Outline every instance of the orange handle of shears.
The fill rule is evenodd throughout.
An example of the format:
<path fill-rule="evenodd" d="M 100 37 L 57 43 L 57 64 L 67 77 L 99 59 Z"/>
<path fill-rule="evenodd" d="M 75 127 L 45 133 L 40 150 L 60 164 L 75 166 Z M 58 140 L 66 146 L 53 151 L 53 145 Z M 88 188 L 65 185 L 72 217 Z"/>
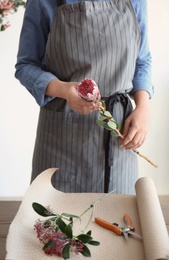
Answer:
<path fill-rule="evenodd" d="M 108 222 L 100 218 L 96 217 L 95 220 L 96 223 L 105 228 L 114 232 L 118 235 L 121 235 L 121 231 L 119 227 Z"/>
<path fill-rule="evenodd" d="M 135 231 L 135 228 L 133 227 L 131 219 L 129 215 L 125 213 L 124 216 L 124 220 L 127 225 L 128 223 L 128 226 L 132 229 L 130 230 Z"/>

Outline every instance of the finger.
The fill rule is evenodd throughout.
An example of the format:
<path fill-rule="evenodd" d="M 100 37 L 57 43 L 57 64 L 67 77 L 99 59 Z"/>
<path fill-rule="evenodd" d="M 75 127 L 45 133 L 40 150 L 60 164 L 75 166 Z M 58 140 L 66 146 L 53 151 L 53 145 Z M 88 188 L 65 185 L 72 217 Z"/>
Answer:
<path fill-rule="evenodd" d="M 96 110 L 95 109 L 92 105 L 86 105 L 88 106 L 85 105 L 83 106 L 75 108 L 77 109 L 75 110 L 84 115 L 86 115 L 91 113 Z"/>
<path fill-rule="evenodd" d="M 98 110 L 102 105 L 102 103 L 101 102 L 97 102 L 96 104 L 95 102 L 95 110 Z"/>
<path fill-rule="evenodd" d="M 80 99 L 79 101 L 79 96 L 78 99 L 75 100 L 75 102 L 72 102 L 71 107 L 74 111 L 78 112 L 85 115 L 90 113 L 96 110 L 98 110 L 101 104 L 100 102 L 97 103 L 93 102 L 89 102 L 80 98 Z"/>
<path fill-rule="evenodd" d="M 131 142 L 135 136 L 137 132 L 135 129 L 130 127 L 130 129 L 128 131 L 127 135 L 124 135 L 124 138 L 121 144 L 121 146 L 125 146 Z"/>
<path fill-rule="evenodd" d="M 128 144 L 123 147 L 126 149 L 136 149 L 140 147 L 145 141 L 145 135 L 143 134 L 141 135 L 137 133 L 133 139 Z"/>
<path fill-rule="evenodd" d="M 130 121 L 129 120 L 125 120 L 123 130 L 123 135 L 124 137 L 127 136 L 130 129 Z"/>

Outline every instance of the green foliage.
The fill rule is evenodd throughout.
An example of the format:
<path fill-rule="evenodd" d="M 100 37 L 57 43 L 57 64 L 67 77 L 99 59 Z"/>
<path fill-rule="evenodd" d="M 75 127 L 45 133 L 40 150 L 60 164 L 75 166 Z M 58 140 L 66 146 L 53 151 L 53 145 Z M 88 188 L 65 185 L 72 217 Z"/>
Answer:
<path fill-rule="evenodd" d="M 77 243 L 81 245 L 81 250 L 78 252 L 82 254 L 82 255 L 86 257 L 90 257 L 91 255 L 89 248 L 88 249 L 87 244 L 95 246 L 97 246 L 100 244 L 98 241 L 94 241 L 91 235 L 91 230 L 89 230 L 86 234 L 83 232 L 77 236 L 73 236 L 73 224 L 75 220 L 81 220 L 81 217 L 76 215 L 65 213 L 63 213 L 60 215 L 52 212 L 40 204 L 35 202 L 32 205 L 32 206 L 36 213 L 44 217 L 47 217 L 52 216 L 52 218 L 48 218 L 44 223 L 45 233 L 53 227 L 54 228 L 54 232 L 62 232 L 63 237 L 62 239 L 63 243 L 63 247 L 61 252 L 62 258 L 66 260 L 70 258 L 71 246 L 75 247 Z M 54 251 L 56 245 L 54 240 L 50 239 L 46 242 L 43 248 L 44 251 L 49 250 Z"/>
<path fill-rule="evenodd" d="M 63 248 L 62 252 L 62 256 L 65 260 L 70 258 L 70 250 L 71 246 L 68 244 Z"/>
<path fill-rule="evenodd" d="M 111 129 L 116 129 L 117 127 L 117 126 L 116 122 L 115 122 L 111 120 L 112 121 L 107 122 L 107 124 L 110 128 Z"/>
<path fill-rule="evenodd" d="M 60 217 L 56 220 L 56 224 L 57 224 L 59 229 L 64 233 L 65 232 L 66 224 Z"/>
<path fill-rule="evenodd" d="M 90 229 L 86 234 L 91 236 L 92 231 Z"/>
<path fill-rule="evenodd" d="M 108 120 L 110 118 L 111 120 L 112 116 L 111 113 L 109 111 L 105 111 L 104 114 L 104 115 Z"/>
<path fill-rule="evenodd" d="M 100 245 L 100 242 L 92 240 L 88 243 L 91 245 L 98 246 Z"/>
<path fill-rule="evenodd" d="M 86 234 L 81 234 L 76 237 L 76 238 L 84 243 L 88 243 L 92 241 L 92 237 L 90 235 Z"/>
<path fill-rule="evenodd" d="M 54 216 L 58 216 L 57 215 L 51 212 L 46 208 L 40 204 L 39 203 L 35 203 L 35 201 L 32 205 L 32 206 L 35 211 L 35 212 L 44 217 Z"/>
<path fill-rule="evenodd" d="M 96 123 L 100 126 L 104 127 L 106 130 L 111 131 L 111 135 L 116 136 L 116 137 L 119 136 L 120 126 L 115 120 L 112 116 L 110 112 L 105 110 L 107 109 L 106 108 L 105 103 L 102 102 L 102 106 L 99 110 L 100 114 L 100 116 L 98 120 L 96 120 Z"/>
<path fill-rule="evenodd" d="M 16 13 L 17 11 L 20 5 L 21 6 L 25 8 L 26 6 L 26 2 L 21 0 L 10 0 L 9 2 L 15 3 L 13 5 L 13 9 Z"/>
<path fill-rule="evenodd" d="M 72 224 L 69 224 L 65 226 L 65 230 L 64 233 L 68 236 L 66 237 L 72 239 L 73 237 Z"/>
<path fill-rule="evenodd" d="M 50 240 L 44 245 L 43 250 L 44 250 L 49 247 L 52 249 L 54 249 L 55 245 L 54 241 L 52 240 Z"/>
<path fill-rule="evenodd" d="M 91 254 L 89 248 L 85 245 L 84 244 L 83 251 L 82 250 L 81 254 L 86 257 L 91 257 Z"/>

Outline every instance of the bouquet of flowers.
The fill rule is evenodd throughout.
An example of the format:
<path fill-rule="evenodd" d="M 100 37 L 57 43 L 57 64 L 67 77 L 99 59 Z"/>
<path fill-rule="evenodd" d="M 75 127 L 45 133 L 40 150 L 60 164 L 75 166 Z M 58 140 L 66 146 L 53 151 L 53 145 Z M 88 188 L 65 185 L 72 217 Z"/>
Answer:
<path fill-rule="evenodd" d="M 46 217 L 46 220 L 42 220 L 38 219 L 34 224 L 34 228 L 37 234 L 37 237 L 43 245 L 43 249 L 44 253 L 51 256 L 54 255 L 61 257 L 66 260 L 66 259 L 70 259 L 72 254 L 77 254 L 75 255 L 81 254 L 85 257 L 90 257 L 91 253 L 88 245 L 99 246 L 100 242 L 93 240 L 92 231 L 90 230 L 86 232 L 86 230 L 91 222 L 96 204 L 101 201 L 110 194 L 115 191 L 112 191 L 106 194 L 105 194 L 98 199 L 93 203 L 83 212 L 79 216 L 77 215 L 66 213 L 58 214 L 51 210 L 50 207 L 45 207 L 35 201 L 32 205 L 35 212 L 41 216 Z M 79 235 L 74 234 L 74 225 L 77 220 L 80 224 L 83 216 L 89 211 L 91 211 L 88 222 L 84 228 Z"/>
<path fill-rule="evenodd" d="M 20 0 L 0 0 L 0 31 L 3 31 L 7 29 L 10 25 L 9 21 L 8 20 L 8 15 L 11 14 L 16 13 L 18 9 L 20 5 L 21 6 L 25 7 L 26 3 L 24 1 Z"/>

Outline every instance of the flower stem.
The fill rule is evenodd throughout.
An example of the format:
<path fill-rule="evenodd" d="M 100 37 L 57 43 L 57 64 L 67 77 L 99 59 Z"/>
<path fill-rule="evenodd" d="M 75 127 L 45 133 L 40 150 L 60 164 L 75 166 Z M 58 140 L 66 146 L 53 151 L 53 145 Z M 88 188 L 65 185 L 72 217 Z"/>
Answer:
<path fill-rule="evenodd" d="M 85 231 L 89 225 L 93 216 L 94 211 L 95 207 L 96 204 L 100 202 L 105 198 L 114 192 L 115 190 L 111 191 L 110 192 L 105 194 L 95 201 L 83 212 L 82 212 L 80 216 L 79 216 L 80 218 L 90 210 L 92 210 L 90 217 L 84 230 Z"/>
<path fill-rule="evenodd" d="M 157 168 L 158 168 L 158 165 L 151 161 L 149 158 L 142 154 L 138 151 L 134 149 L 132 150 L 141 157 L 148 161 L 150 164 Z M 118 134 L 120 138 L 124 140 L 124 136 L 122 135 L 118 129 L 115 129 L 116 133 Z"/>
<path fill-rule="evenodd" d="M 151 161 L 149 158 L 142 154 L 138 151 L 134 149 L 132 150 L 141 157 L 148 161 L 150 164 L 157 168 L 158 168 L 158 165 Z"/>
<path fill-rule="evenodd" d="M 149 158 L 142 154 L 138 151 L 134 149 L 133 148 L 133 152 L 134 152 L 139 155 L 139 156 L 143 158 L 152 165 L 157 168 L 158 168 L 158 165 L 151 161 Z M 99 112 L 105 116 L 106 109 L 103 105 L 99 108 Z M 120 138 L 124 140 L 124 136 L 120 133 L 119 129 L 115 128 L 117 129 L 111 129 L 115 131 Z M 108 121 L 110 121 L 110 118 L 108 117 L 105 119 Z"/>

